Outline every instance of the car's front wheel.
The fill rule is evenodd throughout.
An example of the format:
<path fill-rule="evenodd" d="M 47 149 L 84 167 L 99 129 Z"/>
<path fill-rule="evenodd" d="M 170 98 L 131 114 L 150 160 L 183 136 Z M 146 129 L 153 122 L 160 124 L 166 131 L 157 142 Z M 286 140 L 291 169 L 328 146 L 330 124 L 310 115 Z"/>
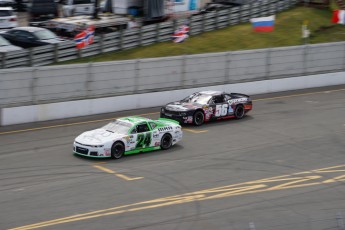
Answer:
<path fill-rule="evenodd" d="M 244 117 L 245 113 L 245 111 L 243 105 L 238 105 L 235 110 L 234 114 L 236 119 L 240 119 Z"/>
<path fill-rule="evenodd" d="M 165 150 L 170 148 L 172 145 L 172 136 L 169 134 L 164 134 L 161 140 L 161 149 Z"/>
<path fill-rule="evenodd" d="M 119 142 L 115 142 L 112 147 L 111 150 L 111 157 L 115 159 L 119 159 L 123 156 L 125 151 L 125 147 L 124 147 L 123 143 Z"/>
<path fill-rule="evenodd" d="M 204 122 L 205 116 L 204 118 L 204 113 L 201 111 L 196 111 L 193 117 L 193 121 L 194 125 L 199 126 L 203 124 Z"/>

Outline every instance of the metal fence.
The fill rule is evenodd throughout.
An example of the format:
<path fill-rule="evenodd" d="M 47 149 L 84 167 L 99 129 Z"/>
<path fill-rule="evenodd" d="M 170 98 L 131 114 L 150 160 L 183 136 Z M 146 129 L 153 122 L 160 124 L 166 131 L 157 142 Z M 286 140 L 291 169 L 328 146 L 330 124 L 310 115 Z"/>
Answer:
<path fill-rule="evenodd" d="M 50 102 L 74 100 L 150 92 L 215 85 L 270 79 L 307 75 L 322 73 L 343 71 L 345 67 L 345 42 L 320 44 L 241 51 L 170 57 L 110 62 L 40 67 L 32 67 L 0 70 L 0 107 L 8 107 L 22 105 L 40 104 Z"/>
<path fill-rule="evenodd" d="M 161 42 L 171 40 L 171 35 L 176 29 L 185 19 L 170 21 L 146 26 L 136 29 L 124 30 L 95 37 L 94 44 L 82 49 L 76 49 L 74 41 L 67 41 L 59 44 L 42 46 L 20 51 L 16 51 L 0 54 L 0 68 L 11 68 L 31 66 L 39 66 L 51 64 L 51 63 L 65 61 L 112 51 L 128 49 L 136 47 L 149 45 L 157 42 Z M 206 31 L 210 31 L 245 22 L 252 18 L 271 15 L 289 8 L 297 4 L 298 0 L 261 0 L 254 3 L 199 15 L 189 17 L 190 27 L 190 34 L 195 35 Z"/>

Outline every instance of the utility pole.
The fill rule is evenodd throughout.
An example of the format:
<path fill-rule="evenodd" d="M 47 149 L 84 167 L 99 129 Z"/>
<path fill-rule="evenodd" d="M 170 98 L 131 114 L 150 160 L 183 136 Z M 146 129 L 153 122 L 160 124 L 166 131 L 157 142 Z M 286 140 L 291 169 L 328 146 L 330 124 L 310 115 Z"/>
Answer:
<path fill-rule="evenodd" d="M 99 4 L 99 0 L 95 0 L 94 2 L 94 6 L 93 19 L 98 19 Z"/>

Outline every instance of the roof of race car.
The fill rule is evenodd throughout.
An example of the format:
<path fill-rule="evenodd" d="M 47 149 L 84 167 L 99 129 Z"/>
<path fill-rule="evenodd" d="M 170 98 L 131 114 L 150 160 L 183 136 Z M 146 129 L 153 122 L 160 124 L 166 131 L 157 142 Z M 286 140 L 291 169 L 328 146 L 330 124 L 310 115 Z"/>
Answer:
<path fill-rule="evenodd" d="M 215 96 L 213 95 L 219 95 L 223 93 L 222 91 L 201 91 L 198 93 L 203 94 Z"/>
<path fill-rule="evenodd" d="M 152 120 L 147 118 L 135 116 L 130 116 L 132 117 L 126 117 L 118 118 L 117 120 L 123 121 L 124 122 L 131 123 L 133 125 L 140 122 L 147 121 L 148 121 Z"/>

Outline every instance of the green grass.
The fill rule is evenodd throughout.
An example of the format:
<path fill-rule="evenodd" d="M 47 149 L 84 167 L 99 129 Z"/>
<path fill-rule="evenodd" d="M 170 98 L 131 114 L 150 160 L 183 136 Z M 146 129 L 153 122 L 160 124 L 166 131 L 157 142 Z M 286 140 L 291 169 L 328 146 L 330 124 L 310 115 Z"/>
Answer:
<path fill-rule="evenodd" d="M 123 51 L 111 52 L 90 57 L 78 59 L 70 61 L 57 63 L 58 64 L 65 64 L 80 63 L 135 59 L 195 54 L 214 52 L 218 52 L 264 48 L 289 46 L 300 45 L 304 42 L 301 37 L 301 27 L 304 21 L 308 21 L 308 27 L 311 33 L 308 43 L 310 44 L 341 41 L 345 40 L 345 25 L 336 25 L 331 23 L 332 11 L 327 9 L 319 9 L 303 7 L 298 7 L 285 11 L 276 15 L 275 29 L 273 32 L 263 33 L 253 32 L 252 27 L 250 23 L 245 23 L 210 32 L 206 32 L 198 35 L 192 36 L 182 43 L 176 44 L 171 41 L 155 44 L 148 46 Z"/>

